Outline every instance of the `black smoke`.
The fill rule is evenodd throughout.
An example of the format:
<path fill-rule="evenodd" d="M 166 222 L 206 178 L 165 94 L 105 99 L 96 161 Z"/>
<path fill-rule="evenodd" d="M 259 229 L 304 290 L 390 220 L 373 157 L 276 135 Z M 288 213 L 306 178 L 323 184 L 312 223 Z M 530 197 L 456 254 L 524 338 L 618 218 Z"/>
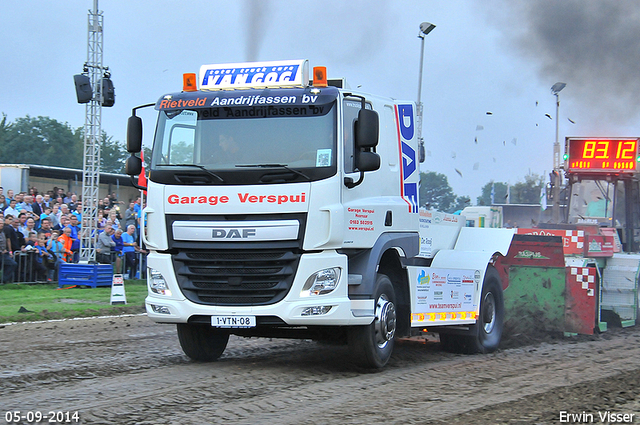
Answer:
<path fill-rule="evenodd" d="M 637 117 L 640 111 L 640 2 L 635 0 L 504 0 L 500 4 L 505 8 L 500 25 L 504 34 L 518 50 L 531 60 L 538 71 L 540 78 L 551 85 L 560 80 L 568 84 L 561 96 L 569 96 L 576 101 L 580 108 L 588 111 L 594 118 L 625 123 Z"/>
<path fill-rule="evenodd" d="M 266 0 L 245 0 L 244 9 L 247 13 L 246 26 L 247 24 L 246 39 L 246 61 L 251 62 L 258 61 L 263 38 L 265 37 L 267 24 L 269 20 L 268 15 L 270 8 L 270 2 Z"/>

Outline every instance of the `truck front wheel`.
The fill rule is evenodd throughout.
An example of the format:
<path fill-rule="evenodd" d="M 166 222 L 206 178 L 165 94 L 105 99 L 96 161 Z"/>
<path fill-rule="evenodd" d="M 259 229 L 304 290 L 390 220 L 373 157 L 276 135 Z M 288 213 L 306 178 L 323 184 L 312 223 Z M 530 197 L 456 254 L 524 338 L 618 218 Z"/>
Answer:
<path fill-rule="evenodd" d="M 378 274 L 376 282 L 375 299 L 375 319 L 370 325 L 350 327 L 348 334 L 348 341 L 350 350 L 356 362 L 367 368 L 383 368 L 389 360 L 393 351 L 396 328 L 396 300 L 395 291 L 390 280 L 386 275 Z"/>
<path fill-rule="evenodd" d="M 188 357 L 195 361 L 204 362 L 209 362 L 217 360 L 223 353 L 227 345 L 229 337 L 229 333 L 206 325 L 178 323 L 177 326 L 177 331 L 180 344 L 183 351 Z"/>

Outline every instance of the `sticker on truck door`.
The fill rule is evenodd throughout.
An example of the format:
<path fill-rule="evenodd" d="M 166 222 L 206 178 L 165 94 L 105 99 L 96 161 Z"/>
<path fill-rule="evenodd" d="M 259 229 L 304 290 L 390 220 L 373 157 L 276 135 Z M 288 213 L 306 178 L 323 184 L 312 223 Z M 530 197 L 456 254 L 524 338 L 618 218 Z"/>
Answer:
<path fill-rule="evenodd" d="M 452 269 L 438 269 L 415 267 L 410 267 L 410 274 L 415 286 L 415 295 L 413 300 L 412 321 L 437 323 L 442 321 L 459 320 L 475 320 L 477 307 L 474 303 L 476 285 L 481 276 L 479 271 Z"/>
<path fill-rule="evenodd" d="M 331 166 L 331 158 L 332 150 L 330 149 L 318 149 L 317 151 L 316 162 L 316 167 L 327 167 Z"/>

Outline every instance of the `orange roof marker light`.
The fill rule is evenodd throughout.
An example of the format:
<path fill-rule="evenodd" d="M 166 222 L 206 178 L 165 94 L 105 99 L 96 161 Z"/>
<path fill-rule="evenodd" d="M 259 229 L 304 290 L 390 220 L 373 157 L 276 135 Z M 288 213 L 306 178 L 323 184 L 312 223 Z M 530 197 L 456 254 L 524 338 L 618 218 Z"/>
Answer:
<path fill-rule="evenodd" d="M 194 73 L 184 73 L 183 76 L 183 91 L 186 92 L 190 92 L 197 91 L 197 83 L 196 74 Z"/>
<path fill-rule="evenodd" d="M 328 86 L 327 77 L 327 72 L 326 67 L 320 66 L 318 66 L 313 68 L 313 86 L 316 87 L 326 87 Z"/>

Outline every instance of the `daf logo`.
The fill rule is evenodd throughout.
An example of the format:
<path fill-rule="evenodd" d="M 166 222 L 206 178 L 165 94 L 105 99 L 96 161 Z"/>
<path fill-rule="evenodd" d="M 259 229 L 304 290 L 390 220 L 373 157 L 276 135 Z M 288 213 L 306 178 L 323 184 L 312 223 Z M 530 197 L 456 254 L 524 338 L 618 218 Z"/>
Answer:
<path fill-rule="evenodd" d="M 244 239 L 256 236 L 256 229 L 254 228 L 232 229 L 213 228 L 212 231 L 212 238 L 216 239 L 220 239 L 224 238 L 233 239 L 244 238 Z"/>

